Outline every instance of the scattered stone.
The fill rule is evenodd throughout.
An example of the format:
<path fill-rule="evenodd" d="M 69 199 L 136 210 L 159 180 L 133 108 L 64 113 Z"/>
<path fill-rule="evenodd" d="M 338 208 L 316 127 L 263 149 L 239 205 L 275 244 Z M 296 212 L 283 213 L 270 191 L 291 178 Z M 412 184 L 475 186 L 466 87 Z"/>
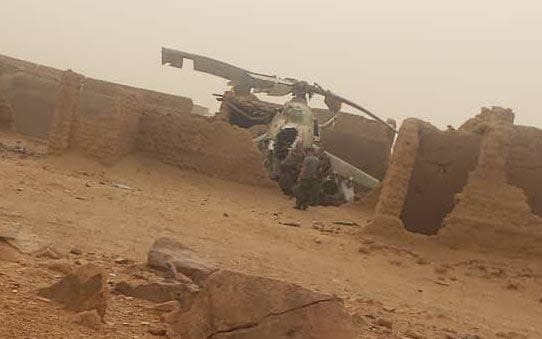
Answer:
<path fill-rule="evenodd" d="M 103 323 L 101 318 L 97 311 L 95 310 L 90 310 L 92 311 L 87 311 L 81 312 L 77 314 L 74 320 L 75 323 L 88 327 L 88 328 L 97 329 L 101 327 Z"/>
<path fill-rule="evenodd" d="M 482 339 L 482 337 L 476 334 L 468 334 L 464 336 L 463 335 L 462 339 Z"/>
<path fill-rule="evenodd" d="M 368 327 L 369 325 L 369 324 L 365 318 L 361 315 L 359 313 L 355 313 L 352 317 L 354 324 L 359 327 Z"/>
<path fill-rule="evenodd" d="M 78 255 L 82 255 L 82 251 L 80 249 L 76 248 L 72 248 L 70 251 L 71 254 Z"/>
<path fill-rule="evenodd" d="M 127 190 L 133 190 L 133 188 L 129 186 L 123 184 L 113 183 L 112 186 L 116 188 Z"/>
<path fill-rule="evenodd" d="M 114 260 L 115 263 L 121 265 L 130 265 L 136 263 L 133 260 L 124 258 L 118 258 Z"/>
<path fill-rule="evenodd" d="M 21 253 L 14 247 L 8 243 L 0 239 L 0 261 L 13 262 L 18 262 L 21 258 Z"/>
<path fill-rule="evenodd" d="M 366 254 L 367 255 L 371 253 L 371 252 L 370 248 L 365 246 L 361 246 L 360 248 L 359 246 L 358 252 L 362 254 Z"/>
<path fill-rule="evenodd" d="M 423 335 L 412 330 L 407 330 L 409 331 L 405 332 L 405 336 L 408 338 L 417 339 L 426 339 L 427 337 Z"/>
<path fill-rule="evenodd" d="M 181 273 L 188 277 L 193 281 L 199 285 L 211 274 L 219 269 L 215 265 L 197 257 L 194 251 L 184 246 L 180 243 L 170 238 L 164 237 L 155 241 L 151 247 L 148 254 L 148 266 L 163 270 L 170 271 L 174 268 L 173 274 L 177 273 Z"/>
<path fill-rule="evenodd" d="M 143 326 L 149 326 L 150 324 L 150 322 L 142 321 L 140 324 Z"/>
<path fill-rule="evenodd" d="M 198 291 L 197 285 L 185 285 L 177 282 L 173 283 L 157 282 L 148 282 L 137 284 L 130 283 L 125 281 L 121 281 L 115 285 L 115 291 L 123 294 L 132 297 L 158 303 L 161 303 L 173 300 L 179 300 L 186 299 L 189 295 Z"/>
<path fill-rule="evenodd" d="M 321 239 L 318 238 L 314 240 L 316 242 L 314 243 L 321 244 L 322 243 Z"/>
<path fill-rule="evenodd" d="M 227 213 L 223 213 L 224 218 L 225 217 L 229 217 L 229 214 Z"/>
<path fill-rule="evenodd" d="M 344 221 L 335 221 L 337 222 L 333 222 L 333 224 L 345 226 L 358 226 L 360 225 L 354 222 Z"/>
<path fill-rule="evenodd" d="M 378 326 L 387 328 L 391 330 L 393 326 L 393 325 L 392 321 L 382 318 L 380 318 L 374 323 Z"/>
<path fill-rule="evenodd" d="M 51 245 L 44 247 L 33 253 L 34 256 L 40 258 L 47 258 L 57 260 L 62 258 L 62 256 L 59 251 L 55 249 L 52 245 Z"/>
<path fill-rule="evenodd" d="M 395 313 L 397 309 L 393 307 L 389 307 L 385 306 L 384 305 L 383 310 L 390 313 Z"/>
<path fill-rule="evenodd" d="M 64 305 L 67 309 L 78 312 L 96 310 L 102 319 L 105 314 L 108 297 L 108 291 L 106 275 L 104 270 L 92 264 L 88 264 L 80 268 L 76 271 L 66 276 L 58 282 L 49 287 L 43 288 L 38 291 L 39 296 L 58 302 Z"/>
<path fill-rule="evenodd" d="M 447 273 L 448 271 L 449 270 L 445 267 L 443 266 L 436 266 L 434 269 L 434 271 L 436 274 L 443 275 Z"/>
<path fill-rule="evenodd" d="M 170 301 L 158 304 L 152 307 L 152 309 L 159 312 L 160 313 L 166 313 L 175 311 L 179 310 L 180 306 L 179 301 L 171 300 L 173 301 Z"/>
<path fill-rule="evenodd" d="M 47 264 L 47 268 L 53 271 L 65 274 L 68 274 L 72 272 L 73 270 L 72 265 L 65 261 L 57 261 L 59 262 L 54 262 L 48 265 Z"/>
<path fill-rule="evenodd" d="M 421 257 L 417 259 L 416 263 L 419 265 L 427 265 L 431 263 L 426 259 L 422 257 Z"/>
<path fill-rule="evenodd" d="M 356 337 L 352 321 L 341 300 L 336 297 L 311 291 L 291 283 L 260 277 L 250 276 L 235 272 L 219 271 L 209 276 L 202 289 L 188 305 L 182 303 L 182 309 L 168 319 L 172 330 L 171 336 L 187 339 L 239 337 L 248 338 L 306 338 L 323 339 L 327 338 L 352 339 Z"/>
<path fill-rule="evenodd" d="M 90 183 L 86 182 L 88 183 L 85 183 L 85 186 L 88 188 L 92 187 Z"/>
<path fill-rule="evenodd" d="M 158 327 L 151 327 L 146 331 L 150 334 L 156 336 L 166 336 L 167 334 L 167 329 Z"/>
<path fill-rule="evenodd" d="M 284 226 L 297 227 L 301 227 L 301 223 L 297 222 L 285 222 L 279 221 L 279 224 Z"/>
<path fill-rule="evenodd" d="M 45 298 L 41 297 L 37 296 L 39 297 L 35 297 L 37 298 L 35 299 L 46 303 L 50 303 L 51 301 L 52 300 Z"/>
<path fill-rule="evenodd" d="M 518 290 L 520 289 L 520 285 L 518 283 L 512 282 L 510 282 L 506 285 L 506 289 L 511 290 Z"/>

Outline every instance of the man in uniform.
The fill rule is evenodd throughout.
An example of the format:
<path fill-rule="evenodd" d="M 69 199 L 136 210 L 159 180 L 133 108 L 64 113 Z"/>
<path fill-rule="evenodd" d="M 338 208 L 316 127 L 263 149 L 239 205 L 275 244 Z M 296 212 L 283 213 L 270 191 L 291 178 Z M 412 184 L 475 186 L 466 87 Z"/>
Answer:
<path fill-rule="evenodd" d="M 313 147 L 308 147 L 305 151 L 306 154 L 302 166 L 298 181 L 298 185 L 296 191 L 296 204 L 295 208 L 306 210 L 310 204 L 317 204 L 320 186 L 320 162 Z"/>
<path fill-rule="evenodd" d="M 303 148 L 302 143 L 297 143 L 294 147 L 294 149 L 287 155 L 285 160 L 280 164 L 280 173 L 279 184 L 284 194 L 291 196 L 295 195 L 294 191 L 295 191 L 294 187 L 296 186 L 299 175 L 305 155 Z"/>

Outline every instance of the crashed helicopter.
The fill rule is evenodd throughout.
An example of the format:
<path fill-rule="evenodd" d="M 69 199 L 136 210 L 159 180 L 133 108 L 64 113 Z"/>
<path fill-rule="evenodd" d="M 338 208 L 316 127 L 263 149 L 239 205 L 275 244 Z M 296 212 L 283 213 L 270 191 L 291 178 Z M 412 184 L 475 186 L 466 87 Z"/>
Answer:
<path fill-rule="evenodd" d="M 258 124 L 268 125 L 267 130 L 253 138 L 266 157 L 266 165 L 272 179 L 278 181 L 285 194 L 291 194 L 292 182 L 291 174 L 287 174 L 286 164 L 295 156 L 295 152 L 307 147 L 313 147 L 319 150 L 321 161 L 328 164 L 329 170 L 327 174 L 351 181 L 359 187 L 373 189 L 379 185 L 379 180 L 320 147 L 320 130 L 333 124 L 343 104 L 347 105 L 362 112 L 384 126 L 393 135 L 397 133 L 393 125 L 389 124 L 363 107 L 328 90 L 315 83 L 311 85 L 307 82 L 291 78 L 285 78 L 252 72 L 224 62 L 207 57 L 168 48 L 162 48 L 162 64 L 183 69 L 185 59 L 192 60 L 194 70 L 206 73 L 226 79 L 232 90 L 224 95 L 215 95 L 234 115 L 233 124 L 237 116 L 237 126 L 248 127 Z M 320 124 L 307 102 L 315 95 L 322 95 L 331 115 L 326 122 Z M 280 97 L 291 95 L 291 99 L 281 107 L 261 101 L 248 100 L 249 106 L 259 103 L 257 108 L 244 109 L 243 104 L 248 102 L 242 98 L 250 98 L 259 93 Z M 288 175 L 291 180 L 284 180 Z"/>

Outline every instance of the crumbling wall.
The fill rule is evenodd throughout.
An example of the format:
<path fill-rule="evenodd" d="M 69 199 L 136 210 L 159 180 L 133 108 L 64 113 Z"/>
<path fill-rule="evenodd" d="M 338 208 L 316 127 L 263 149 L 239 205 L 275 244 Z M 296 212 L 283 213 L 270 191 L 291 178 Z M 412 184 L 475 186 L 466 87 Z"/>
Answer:
<path fill-rule="evenodd" d="M 503 248 L 514 247 L 523 251 L 531 251 L 533 243 L 542 240 L 540 220 L 531 213 L 531 209 L 527 202 L 527 197 L 522 189 L 509 183 L 507 177 L 507 170 L 514 132 L 513 120 L 515 115 L 510 110 L 495 107 L 491 109 L 484 109 L 478 117 L 479 123 L 472 125 L 474 129 L 484 133 L 477 167 L 469 176 L 468 183 L 462 193 L 458 195 L 456 207 L 447 218 L 438 237 L 455 245 L 482 244 L 486 247 Z"/>
<path fill-rule="evenodd" d="M 420 125 L 418 131 L 419 144 L 402 212 L 400 217 L 407 230 L 418 233 L 431 234 L 436 234 L 447 214 L 451 212 L 455 204 L 455 195 L 460 192 L 466 184 L 468 175 L 476 166 L 480 147 L 480 136 L 472 133 L 456 131 L 447 131 L 443 132 L 431 126 L 425 125 Z"/>
<path fill-rule="evenodd" d="M 381 193 L 375 211 L 376 217 L 388 217 L 395 222 L 401 223 L 399 218 L 403 210 L 403 206 L 407 195 L 410 180 L 415 163 L 419 144 L 419 128 L 424 122 L 417 119 L 406 119 L 401 126 L 394 149 L 393 157 L 386 175 L 381 185 Z"/>
<path fill-rule="evenodd" d="M 540 173 L 535 169 L 541 159 L 537 156 L 529 158 L 529 153 L 539 151 L 542 135 L 539 131 L 513 125 L 514 115 L 510 110 L 495 107 L 491 109 L 483 109 L 481 114 L 465 123 L 458 131 L 440 132 L 420 121 L 408 119 L 401 128 L 390 168 L 383 183 L 374 221 L 368 229 L 377 232 L 382 231 L 388 234 L 399 228 L 421 233 L 432 234 L 438 231 L 437 238 L 453 246 L 482 245 L 487 248 L 507 249 L 511 247 L 525 251 L 534 251 L 539 247 L 536 242 L 542 240 L 542 221 L 531 212 L 536 212 L 541 187 L 531 184 L 538 180 Z M 448 166 L 442 167 L 446 162 L 450 162 Z"/>
<path fill-rule="evenodd" d="M 334 124 L 321 129 L 321 141 L 323 146 L 326 150 L 362 170 L 380 180 L 384 178 L 389 164 L 392 145 L 395 137 L 394 133 L 380 123 L 360 116 L 346 113 L 339 113 Z"/>
<path fill-rule="evenodd" d="M 248 131 L 231 125 L 223 121 L 196 116 L 188 116 L 182 117 L 154 112 L 147 112 L 142 116 L 138 138 L 138 148 L 142 151 L 167 163 L 208 175 L 245 183 L 261 185 L 270 184 L 267 174 L 264 168 L 262 156 L 252 141 Z"/>

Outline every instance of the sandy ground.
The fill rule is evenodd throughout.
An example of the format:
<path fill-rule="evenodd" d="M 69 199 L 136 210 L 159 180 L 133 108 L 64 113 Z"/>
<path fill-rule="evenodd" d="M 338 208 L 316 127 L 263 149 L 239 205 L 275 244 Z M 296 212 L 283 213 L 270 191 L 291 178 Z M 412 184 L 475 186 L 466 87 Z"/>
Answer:
<path fill-rule="evenodd" d="M 312 208 L 306 212 L 293 209 L 293 202 L 282 195 L 278 189 L 253 187 L 209 178 L 193 172 L 187 172 L 135 155 L 112 167 L 105 167 L 74 154 L 57 157 L 45 157 L 43 145 L 11 134 L 0 133 L 0 142 L 13 146 L 18 141 L 36 154 L 26 155 L 0 149 L 0 226 L 13 230 L 33 241 L 28 243 L 29 248 L 49 243 L 65 253 L 75 247 L 83 251 L 81 258 L 69 254 L 66 261 L 96 261 L 109 269 L 112 280 L 119 269 L 112 260 L 116 255 L 144 263 L 149 245 L 160 236 L 172 237 L 228 269 L 294 282 L 309 288 L 336 294 L 343 298 L 357 325 L 360 338 L 477 338 L 542 338 L 542 258 L 467 251 L 460 248 L 446 248 L 425 237 L 411 237 L 401 240 L 379 238 L 365 233 L 363 228 L 371 218 L 372 210 L 360 203 L 349 206 Z M 131 338 L 148 336 L 145 327 L 159 320 L 142 302 L 113 295 L 105 329 L 95 332 L 73 323 L 69 312 L 36 298 L 36 290 L 59 278 L 59 273 L 51 270 L 47 260 L 24 258 L 14 262 L 0 261 L 0 320 L 0 338 L 89 337 Z M 354 222 L 357 226 L 335 225 L 337 221 Z M 280 222 L 299 223 L 300 227 L 285 226 Z"/>

